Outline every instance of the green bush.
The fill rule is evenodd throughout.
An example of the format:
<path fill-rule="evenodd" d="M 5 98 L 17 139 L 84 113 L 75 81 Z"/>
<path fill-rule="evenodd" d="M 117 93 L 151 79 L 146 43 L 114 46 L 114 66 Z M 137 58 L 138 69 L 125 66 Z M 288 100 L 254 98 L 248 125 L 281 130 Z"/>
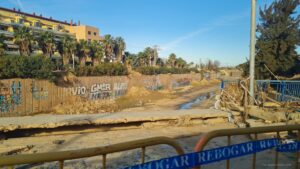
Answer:
<path fill-rule="evenodd" d="M 136 70 L 142 74 L 147 75 L 164 74 L 169 74 L 167 73 L 176 74 L 184 74 L 192 72 L 198 73 L 199 71 L 197 69 L 191 68 L 192 69 L 186 68 L 176 68 L 160 67 L 140 67 L 136 69 Z"/>
<path fill-rule="evenodd" d="M 55 68 L 55 64 L 48 58 L 47 58 L 40 56 L 31 56 L 27 57 L 19 56 L 7 55 L 3 55 L 5 56 L 0 56 L 0 79 L 17 78 L 30 78 L 43 79 L 47 79 L 53 81 L 55 77 L 53 71 Z"/>
<path fill-rule="evenodd" d="M 103 63 L 94 67 L 88 66 L 81 66 L 76 68 L 75 73 L 78 76 L 117 76 L 128 75 L 128 72 L 127 67 L 119 63 Z"/>

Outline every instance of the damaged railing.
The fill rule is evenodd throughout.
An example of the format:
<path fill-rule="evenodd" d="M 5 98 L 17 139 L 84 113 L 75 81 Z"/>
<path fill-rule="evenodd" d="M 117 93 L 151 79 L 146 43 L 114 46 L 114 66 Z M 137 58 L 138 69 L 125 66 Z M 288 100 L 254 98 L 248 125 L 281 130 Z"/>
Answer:
<path fill-rule="evenodd" d="M 268 95 L 273 95 L 273 98 L 278 101 L 280 102 L 295 101 L 299 101 L 300 99 L 300 81 L 296 81 L 280 80 L 258 80 L 256 81 L 257 85 L 257 90 L 260 92 L 264 92 L 270 94 Z"/>
<path fill-rule="evenodd" d="M 253 134 L 254 136 L 254 140 L 257 140 L 258 136 L 258 134 L 271 133 L 276 133 L 276 137 L 280 140 L 280 132 L 282 132 L 289 131 L 287 132 L 297 131 L 297 140 L 300 141 L 300 125 L 283 125 L 281 126 L 276 126 L 258 127 L 248 128 L 228 129 L 216 130 L 205 134 L 200 138 L 196 146 L 195 147 L 195 152 L 198 152 L 203 151 L 208 142 L 213 139 L 213 138 L 226 136 L 227 138 L 227 144 L 230 145 L 231 143 L 231 138 L 232 136 L 241 135 L 249 135 Z M 275 155 L 274 168 L 277 169 L 278 167 L 278 153 L 279 152 L 275 151 Z M 295 162 L 295 169 L 298 169 L 298 166 L 299 152 L 296 152 L 295 157 L 296 155 Z M 252 168 L 255 169 L 256 167 L 256 154 L 254 153 L 253 155 Z M 226 164 L 226 168 L 229 169 L 230 167 L 230 159 L 228 159 Z"/>
<path fill-rule="evenodd" d="M 172 139 L 167 137 L 153 137 L 155 138 L 150 138 L 132 141 L 101 147 L 83 149 L 79 150 L 73 150 L 57 152 L 42 153 L 7 156 L 0 157 L 0 167 L 7 166 L 13 169 L 15 165 L 30 164 L 59 161 L 59 168 L 62 169 L 64 166 L 64 160 L 70 160 L 90 157 L 102 155 L 103 158 L 102 163 L 102 168 L 106 169 L 106 162 L 107 154 L 136 149 L 140 147 L 142 151 L 141 162 L 144 163 L 145 161 L 145 155 L 146 147 L 157 145 L 164 144 L 168 145 L 174 148 L 179 155 L 184 154 L 184 151 L 178 143 Z"/>

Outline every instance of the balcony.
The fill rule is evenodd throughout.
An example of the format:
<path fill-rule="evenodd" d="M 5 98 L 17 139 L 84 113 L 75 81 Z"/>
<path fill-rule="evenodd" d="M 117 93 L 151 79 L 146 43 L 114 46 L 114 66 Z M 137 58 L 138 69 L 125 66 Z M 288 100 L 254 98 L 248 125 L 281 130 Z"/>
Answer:
<path fill-rule="evenodd" d="M 66 35 L 71 36 L 75 38 L 75 34 L 64 32 L 54 30 L 50 29 L 46 29 L 38 27 L 30 26 L 26 26 L 28 27 L 34 31 L 34 32 L 38 32 L 39 33 L 43 31 L 47 31 L 51 32 L 57 36 L 61 37 Z M 10 26 L 15 27 L 24 26 L 26 25 L 16 23 L 12 23 L 0 21 L 0 25 L 2 26 L 6 26 L 6 27 Z M 13 33 L 12 34 L 13 36 Z"/>
<path fill-rule="evenodd" d="M 0 34 L 4 34 L 4 36 L 12 38 L 13 36 L 14 38 L 14 34 L 11 32 L 6 31 L 2 30 L 0 30 Z"/>

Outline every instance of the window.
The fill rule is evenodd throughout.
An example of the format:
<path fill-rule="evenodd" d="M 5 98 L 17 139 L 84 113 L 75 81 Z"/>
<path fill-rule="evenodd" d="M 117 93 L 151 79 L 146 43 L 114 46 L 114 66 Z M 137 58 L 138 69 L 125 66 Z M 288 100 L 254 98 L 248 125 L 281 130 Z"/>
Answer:
<path fill-rule="evenodd" d="M 19 24 L 23 24 L 24 23 L 24 19 L 19 18 L 18 21 Z"/>
<path fill-rule="evenodd" d="M 34 22 L 34 26 L 37 27 L 41 27 L 41 26 L 40 22 Z"/>
<path fill-rule="evenodd" d="M 91 31 L 88 31 L 88 35 L 91 35 Z"/>
<path fill-rule="evenodd" d="M 94 32 L 94 36 L 98 35 L 96 34 L 98 33 Z"/>

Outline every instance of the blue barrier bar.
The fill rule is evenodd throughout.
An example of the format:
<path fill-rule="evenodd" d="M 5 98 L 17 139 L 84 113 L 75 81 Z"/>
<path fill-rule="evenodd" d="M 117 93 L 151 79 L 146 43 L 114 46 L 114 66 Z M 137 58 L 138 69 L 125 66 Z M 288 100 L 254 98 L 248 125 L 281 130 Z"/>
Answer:
<path fill-rule="evenodd" d="M 202 165 L 213 163 L 219 161 L 226 160 L 243 156 L 264 151 L 265 150 L 271 149 L 275 147 L 277 152 L 298 152 L 300 149 L 300 142 L 296 141 L 292 141 L 291 143 L 283 144 L 276 137 L 271 139 L 267 139 L 247 142 L 228 146 L 197 152 L 176 156 L 171 157 L 149 162 L 128 167 L 123 169 L 183 169 L 195 167 Z"/>

